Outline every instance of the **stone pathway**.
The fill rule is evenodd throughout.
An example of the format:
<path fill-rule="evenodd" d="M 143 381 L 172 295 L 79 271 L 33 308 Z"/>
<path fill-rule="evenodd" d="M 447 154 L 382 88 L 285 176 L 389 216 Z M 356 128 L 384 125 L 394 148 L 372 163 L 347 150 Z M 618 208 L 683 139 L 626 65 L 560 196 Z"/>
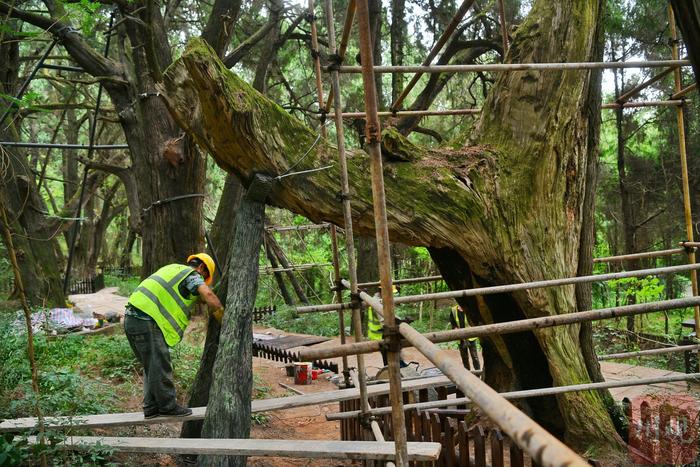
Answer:
<path fill-rule="evenodd" d="M 668 383 L 610 389 L 612 396 L 617 400 L 621 400 L 626 397 L 630 399 L 639 396 L 651 394 L 675 394 L 700 393 L 700 384 L 682 381 Z M 635 366 L 621 363 L 607 362 L 601 362 L 601 368 L 606 380 L 607 381 L 615 381 L 669 376 L 684 374 L 677 372 L 641 366 Z"/>

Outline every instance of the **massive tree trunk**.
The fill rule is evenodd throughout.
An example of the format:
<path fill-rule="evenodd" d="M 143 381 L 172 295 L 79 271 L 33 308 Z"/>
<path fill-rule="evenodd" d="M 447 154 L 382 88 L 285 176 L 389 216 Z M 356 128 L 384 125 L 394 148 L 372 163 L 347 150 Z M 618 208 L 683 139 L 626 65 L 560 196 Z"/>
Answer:
<path fill-rule="evenodd" d="M 37 183 L 26 154 L 19 148 L 0 148 L 0 203 L 7 213 L 9 231 L 13 234 L 13 241 L 28 301 L 35 306 L 65 306 L 65 299 L 62 292 L 62 284 L 60 268 L 63 258 L 56 237 L 60 224 L 48 222 L 45 216 L 47 209 L 37 187 Z M 19 38 L 13 37 L 5 30 L 1 35 L 5 39 L 0 42 L 0 92 L 7 95 L 15 95 L 18 88 L 18 76 L 20 59 L 19 50 Z M 0 137 L 4 141 L 17 141 L 19 137 L 17 128 L 13 122 L 16 116 L 11 113 L 0 129 Z M 12 103 L 7 99 L 1 99 L 0 108 L 4 111 Z M 12 23 L 8 22 L 8 29 L 12 30 Z"/>
<path fill-rule="evenodd" d="M 384 132 L 385 178 L 389 230 L 392 241 L 450 249 L 470 269 L 476 284 L 482 286 L 575 276 L 577 269 L 589 147 L 589 116 L 590 98 L 591 70 L 501 73 L 484 105 L 481 119 L 471 135 L 469 147 L 431 150 L 414 146 L 392 129 Z M 203 42 L 191 41 L 182 58 L 167 70 L 162 90 L 169 108 L 184 128 L 213 155 L 221 167 L 238 175 L 245 185 L 254 173 L 283 174 L 295 163 L 294 171 L 332 165 L 332 169 L 281 179 L 274 184 L 269 202 L 306 216 L 316 222 L 328 221 L 342 224 L 342 213 L 335 197 L 339 177 L 336 150 L 329 142 L 315 145 L 302 161 L 298 160 L 312 145 L 317 135 L 228 71 Z M 509 55 L 513 62 L 589 61 L 594 59 L 603 3 L 584 0 L 563 0 L 555 4 L 538 0 L 514 36 Z M 579 324 L 524 333 L 495 349 L 513 371 L 509 386 L 527 388 L 575 384 L 590 381 L 580 342 Z M 602 397 L 596 392 L 567 393 L 531 405 L 533 417 L 579 450 L 617 448 L 616 435 Z M 487 322 L 570 313 L 577 310 L 574 286 L 529 291 L 485 298 L 479 306 L 480 319 Z M 360 235 L 373 232 L 371 190 L 366 174 L 369 169 L 368 157 L 359 151 L 348 151 L 354 225 Z"/>
<path fill-rule="evenodd" d="M 674 13 L 675 20 L 681 31 L 684 40 L 688 49 L 689 56 L 692 63 L 696 82 L 700 81 L 700 0 L 670 0 Z"/>

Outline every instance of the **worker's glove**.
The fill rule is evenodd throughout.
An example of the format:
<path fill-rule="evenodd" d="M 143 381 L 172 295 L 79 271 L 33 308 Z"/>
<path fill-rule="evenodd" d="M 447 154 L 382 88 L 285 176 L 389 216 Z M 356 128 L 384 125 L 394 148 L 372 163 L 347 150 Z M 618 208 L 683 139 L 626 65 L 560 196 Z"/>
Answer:
<path fill-rule="evenodd" d="M 221 323 L 223 317 L 224 311 L 224 307 L 219 307 L 214 311 L 210 314 L 220 323 Z"/>

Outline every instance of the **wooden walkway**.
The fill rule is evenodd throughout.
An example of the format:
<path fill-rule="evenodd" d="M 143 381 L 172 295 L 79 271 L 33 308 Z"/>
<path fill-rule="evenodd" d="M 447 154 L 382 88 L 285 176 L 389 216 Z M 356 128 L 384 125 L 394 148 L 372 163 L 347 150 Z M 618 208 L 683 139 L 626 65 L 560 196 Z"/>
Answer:
<path fill-rule="evenodd" d="M 609 389 L 614 399 L 620 401 L 626 397 L 630 399 L 640 396 L 652 394 L 686 394 L 690 391 L 700 392 L 700 384 L 689 382 L 672 382 L 668 383 L 661 383 L 643 386 L 635 386 Z M 606 381 L 616 381 L 634 379 L 650 378 L 685 374 L 668 370 L 647 367 L 614 362 L 601 362 L 601 369 Z"/>
<path fill-rule="evenodd" d="M 186 417 L 158 417 L 150 419 L 144 419 L 143 412 L 121 413 L 67 417 L 46 417 L 45 422 L 46 427 L 67 429 L 73 427 L 91 428 L 104 427 L 141 425 L 180 422 L 203 419 L 205 414 L 206 407 L 192 408 L 193 414 Z M 294 396 L 252 401 L 252 413 L 263 412 L 329 403 L 359 398 L 359 389 L 353 388 Z M 443 376 L 404 381 L 402 387 L 404 391 L 417 390 L 449 384 L 449 379 Z M 0 425 L 0 432 L 20 431 L 34 428 L 37 422 L 35 417 L 23 418 L 3 421 Z M 368 385 L 367 392 L 370 397 L 389 393 L 389 384 Z"/>
<path fill-rule="evenodd" d="M 332 459 L 393 461 L 395 457 L 395 446 L 393 442 L 359 441 L 288 440 L 270 439 L 188 439 L 184 438 L 102 437 L 72 436 L 57 446 L 61 449 L 83 451 L 97 447 L 123 452 L 141 453 L 186 454 L 226 455 L 241 456 L 259 456 Z M 408 442 L 408 461 L 433 461 L 438 459 L 441 448 L 440 443 L 430 442 Z M 31 442 L 36 444 L 36 438 L 32 438 Z"/>

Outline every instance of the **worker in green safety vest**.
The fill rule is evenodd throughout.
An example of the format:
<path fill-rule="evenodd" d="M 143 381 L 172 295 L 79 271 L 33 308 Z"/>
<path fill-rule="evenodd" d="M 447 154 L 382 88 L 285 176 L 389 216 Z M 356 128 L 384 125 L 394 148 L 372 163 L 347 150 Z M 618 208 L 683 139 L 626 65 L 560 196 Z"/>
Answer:
<path fill-rule="evenodd" d="M 469 359 L 470 355 L 473 363 L 473 369 L 477 371 L 481 369 L 477 348 L 477 337 L 471 337 L 471 338 L 459 340 L 459 348 L 461 357 L 464 367 L 471 370 Z M 470 327 L 469 326 L 464 309 L 459 305 L 454 305 L 451 310 L 450 317 L 450 322 L 453 329 Z"/>
<path fill-rule="evenodd" d="M 367 336 L 368 340 L 372 341 L 383 340 L 383 319 L 370 305 L 367 312 L 367 321 L 368 325 Z M 384 366 L 388 366 L 388 357 L 387 352 L 384 348 L 380 349 Z M 407 366 L 407 364 L 400 356 L 400 367 L 403 368 Z M 395 296 L 398 292 L 396 286 L 392 286 L 392 289 Z M 401 318 L 395 317 L 397 325 L 403 321 Z M 380 292 L 375 293 L 375 298 L 380 298 Z"/>
<path fill-rule="evenodd" d="M 211 257 L 203 252 L 188 257 L 187 264 L 171 264 L 164 266 L 143 281 L 130 296 L 126 307 L 124 325 L 126 336 L 134 353 L 144 368 L 144 389 L 143 406 L 144 418 L 153 418 L 159 416 L 186 416 L 191 414 L 192 410 L 177 403 L 169 349 L 180 341 L 189 322 L 191 310 L 198 301 L 206 303 L 215 318 L 220 321 L 223 315 L 223 306 L 210 287 L 215 269 L 215 264 Z"/>

